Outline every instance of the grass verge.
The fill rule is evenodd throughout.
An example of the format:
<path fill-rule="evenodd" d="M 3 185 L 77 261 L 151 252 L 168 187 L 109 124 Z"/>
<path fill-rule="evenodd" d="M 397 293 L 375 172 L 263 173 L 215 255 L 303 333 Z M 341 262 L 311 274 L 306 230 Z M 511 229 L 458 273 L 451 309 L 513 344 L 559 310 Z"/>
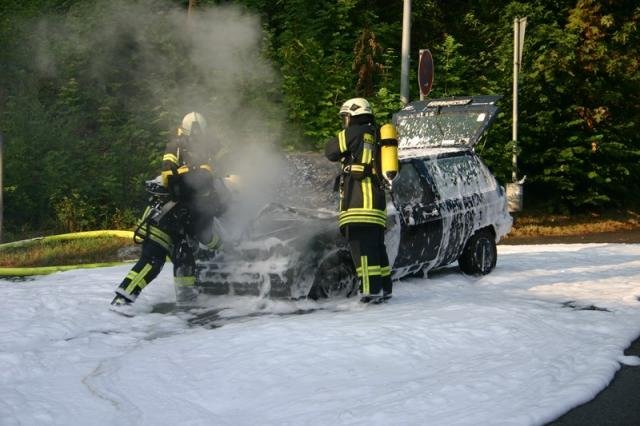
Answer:
<path fill-rule="evenodd" d="M 116 262 L 136 259 L 137 255 L 134 244 L 130 238 L 114 237 L 93 237 L 70 240 L 35 241 L 27 245 L 14 247 L 8 247 L 0 249 L 0 267 L 13 268 L 39 267 L 99 263 Z"/>
<path fill-rule="evenodd" d="M 508 237 L 566 236 L 571 236 L 630 231 L 640 229 L 640 214 L 632 211 L 618 212 L 594 213 L 574 215 L 555 215 L 522 213 L 514 215 L 514 225 Z"/>

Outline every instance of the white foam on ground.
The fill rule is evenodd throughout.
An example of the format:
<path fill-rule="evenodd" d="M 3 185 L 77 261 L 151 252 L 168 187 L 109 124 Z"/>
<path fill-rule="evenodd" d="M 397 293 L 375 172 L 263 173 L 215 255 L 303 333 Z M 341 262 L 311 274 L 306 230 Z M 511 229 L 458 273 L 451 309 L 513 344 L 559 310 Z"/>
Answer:
<path fill-rule="evenodd" d="M 59 273 L 24 282 L 0 281 L 0 422 L 4 425 L 64 424 L 119 425 L 389 424 L 418 425 L 543 424 L 593 397 L 608 384 L 621 364 L 639 365 L 638 357 L 624 356 L 624 350 L 640 333 L 640 245 L 610 244 L 499 246 L 498 266 L 492 274 L 479 278 L 462 276 L 454 266 L 424 278 L 397 282 L 392 300 L 384 305 L 362 306 L 352 299 L 317 302 L 266 301 L 257 298 L 225 297 L 205 301 L 218 312 L 221 327 L 187 326 L 185 315 L 150 313 L 155 304 L 174 301 L 170 266 L 138 298 L 135 318 L 125 318 L 107 310 L 113 291 L 131 265 Z"/>

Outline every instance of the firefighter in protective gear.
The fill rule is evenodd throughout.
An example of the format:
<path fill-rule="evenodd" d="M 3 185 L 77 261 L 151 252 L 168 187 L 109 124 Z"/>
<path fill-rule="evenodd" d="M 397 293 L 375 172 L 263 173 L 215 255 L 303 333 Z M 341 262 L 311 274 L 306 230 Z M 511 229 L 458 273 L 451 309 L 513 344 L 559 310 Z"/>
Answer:
<path fill-rule="evenodd" d="M 361 301 L 366 303 L 383 301 L 391 297 L 392 289 L 389 263 L 384 240 L 384 231 L 386 227 L 386 203 L 381 163 L 380 133 L 374 122 L 374 117 L 368 101 L 362 98 L 354 98 L 345 102 L 340 109 L 343 129 L 325 144 L 325 156 L 331 161 L 341 161 L 342 171 L 338 181 L 338 187 L 340 195 L 339 224 L 341 232 L 347 238 L 360 283 Z"/>
<path fill-rule="evenodd" d="M 195 245 L 201 245 L 212 251 L 220 250 L 221 242 L 214 229 L 214 217 L 223 214 L 226 200 L 214 184 L 214 176 L 212 172 L 210 148 L 206 136 L 207 123 L 199 112 L 189 112 L 184 118 L 178 128 L 176 137 L 168 143 L 163 158 L 163 166 L 161 174 L 156 180 L 156 189 L 152 191 L 156 196 L 150 200 L 161 200 L 147 207 L 135 233 L 136 241 L 142 243 L 142 255 L 115 291 L 116 295 L 112 302 L 113 306 L 133 303 L 140 293 L 160 272 L 168 255 L 172 260 L 177 299 L 179 303 L 188 303 L 194 300 L 197 295 L 195 288 Z"/>

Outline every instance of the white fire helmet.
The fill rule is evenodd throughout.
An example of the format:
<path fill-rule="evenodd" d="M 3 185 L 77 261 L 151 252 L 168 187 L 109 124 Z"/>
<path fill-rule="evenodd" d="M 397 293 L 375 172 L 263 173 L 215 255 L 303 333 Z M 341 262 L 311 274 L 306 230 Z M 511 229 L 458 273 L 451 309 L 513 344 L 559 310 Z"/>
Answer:
<path fill-rule="evenodd" d="M 354 116 L 366 114 L 373 114 L 369 103 L 366 99 L 362 98 L 353 98 L 346 101 L 342 106 L 339 113 L 341 115 L 345 114 L 350 116 Z"/>
<path fill-rule="evenodd" d="M 195 112 L 191 112 L 185 115 L 180 126 L 178 130 L 179 135 L 191 136 L 193 132 L 194 135 L 201 134 L 205 132 L 207 127 L 207 123 L 201 113 Z"/>

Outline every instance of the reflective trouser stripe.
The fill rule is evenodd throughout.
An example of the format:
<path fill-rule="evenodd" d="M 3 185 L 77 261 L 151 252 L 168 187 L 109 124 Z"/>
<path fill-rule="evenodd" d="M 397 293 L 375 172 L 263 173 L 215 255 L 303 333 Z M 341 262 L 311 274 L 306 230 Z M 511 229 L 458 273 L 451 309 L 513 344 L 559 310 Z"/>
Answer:
<path fill-rule="evenodd" d="M 361 187 L 363 199 L 363 209 L 372 209 L 373 205 L 373 195 L 371 178 L 367 177 L 361 181 Z"/>
<path fill-rule="evenodd" d="M 146 264 L 139 273 L 133 270 L 129 272 L 126 278 L 130 279 L 131 281 L 125 290 L 127 294 L 132 294 L 138 286 L 141 290 L 148 284 L 145 278 L 149 271 L 151 270 L 152 266 L 151 264 Z"/>
<path fill-rule="evenodd" d="M 176 286 L 185 287 L 194 286 L 195 284 L 195 276 L 178 276 L 174 277 L 174 282 Z"/>
<path fill-rule="evenodd" d="M 390 275 L 391 270 L 390 266 L 380 267 L 382 266 L 374 266 L 368 265 L 368 260 L 367 256 L 361 256 L 361 266 L 356 268 L 356 272 L 357 276 L 361 278 L 362 282 L 362 293 L 366 295 L 366 294 L 370 294 L 370 277 L 376 276 L 385 277 L 391 276 Z"/>
<path fill-rule="evenodd" d="M 212 250 L 215 249 L 221 248 L 222 244 L 221 245 L 221 240 L 218 235 L 214 234 L 210 242 L 206 244 L 207 248 Z"/>
<path fill-rule="evenodd" d="M 380 275 L 383 277 L 390 276 L 391 272 L 391 267 L 389 266 L 385 266 L 387 267 L 381 267 L 380 271 Z"/>
<path fill-rule="evenodd" d="M 367 269 L 369 277 L 370 276 L 381 276 L 383 275 L 382 270 L 383 268 L 379 266 L 375 266 L 367 265 Z M 363 267 L 359 267 L 355 269 L 358 276 L 362 276 L 363 271 Z"/>
<path fill-rule="evenodd" d="M 361 256 L 360 260 L 361 266 L 359 269 L 361 270 L 362 286 L 362 293 L 366 295 L 370 293 L 369 271 L 368 264 L 368 260 L 367 256 Z"/>
<path fill-rule="evenodd" d="M 346 140 L 345 130 L 341 130 L 338 135 L 339 147 L 340 153 L 343 153 L 347 151 L 347 147 Z"/>

